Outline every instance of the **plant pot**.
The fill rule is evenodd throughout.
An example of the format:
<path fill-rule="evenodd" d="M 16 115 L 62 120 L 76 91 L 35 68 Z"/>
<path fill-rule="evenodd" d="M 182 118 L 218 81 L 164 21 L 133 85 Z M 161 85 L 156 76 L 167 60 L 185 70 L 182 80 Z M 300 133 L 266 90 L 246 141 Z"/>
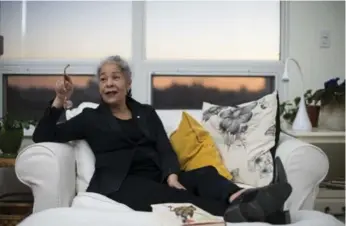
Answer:
<path fill-rule="evenodd" d="M 321 106 L 319 120 L 319 127 L 325 129 L 335 131 L 345 131 L 345 105 L 343 104 L 329 104 L 327 105 Z"/>
<path fill-rule="evenodd" d="M 22 128 L 5 130 L 3 127 L 0 132 L 0 149 L 3 153 L 1 157 L 9 157 L 11 158 L 16 157 L 21 145 L 23 137 L 23 130 Z"/>
<path fill-rule="evenodd" d="M 309 106 L 311 105 L 307 106 L 307 111 L 310 121 L 312 125 L 312 127 L 318 127 L 319 117 L 320 110 L 320 106 Z"/>

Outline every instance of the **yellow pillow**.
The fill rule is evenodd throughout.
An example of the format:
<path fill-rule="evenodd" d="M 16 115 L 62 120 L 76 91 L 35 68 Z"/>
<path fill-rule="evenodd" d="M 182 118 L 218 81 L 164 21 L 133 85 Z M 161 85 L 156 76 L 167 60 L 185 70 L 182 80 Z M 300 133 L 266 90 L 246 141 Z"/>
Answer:
<path fill-rule="evenodd" d="M 218 150 L 214 143 L 214 142 L 208 131 L 205 130 L 202 125 L 198 122 L 191 116 L 185 112 L 183 112 L 181 121 L 179 126 L 176 131 L 173 132 L 170 137 L 170 140 L 174 149 L 177 154 L 180 164 L 181 170 L 187 171 L 206 166 L 214 166 L 220 174 L 228 179 L 233 179 L 230 173 L 224 165 Z"/>

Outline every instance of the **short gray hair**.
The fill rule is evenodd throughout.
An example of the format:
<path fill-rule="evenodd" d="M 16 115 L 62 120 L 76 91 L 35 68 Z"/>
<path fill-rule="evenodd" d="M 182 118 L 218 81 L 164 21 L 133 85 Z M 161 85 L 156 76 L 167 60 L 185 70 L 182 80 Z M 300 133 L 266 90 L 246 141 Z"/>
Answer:
<path fill-rule="evenodd" d="M 97 76 L 99 79 L 101 69 L 104 64 L 109 63 L 113 63 L 117 65 L 121 71 L 127 78 L 127 79 L 131 80 L 132 78 L 132 73 L 130 68 L 127 62 L 118 55 L 114 55 L 116 56 L 110 56 L 105 59 L 102 61 L 101 62 L 97 68 Z"/>
<path fill-rule="evenodd" d="M 123 59 L 118 55 L 114 55 L 116 56 L 110 56 L 105 59 L 102 61 L 101 62 L 97 68 L 96 77 L 97 81 L 99 79 L 102 66 L 107 63 L 112 63 L 116 64 L 127 79 L 131 80 L 132 78 L 132 72 L 130 67 L 127 61 Z M 130 89 L 127 94 L 128 96 L 132 96 L 132 92 L 131 89 Z"/>

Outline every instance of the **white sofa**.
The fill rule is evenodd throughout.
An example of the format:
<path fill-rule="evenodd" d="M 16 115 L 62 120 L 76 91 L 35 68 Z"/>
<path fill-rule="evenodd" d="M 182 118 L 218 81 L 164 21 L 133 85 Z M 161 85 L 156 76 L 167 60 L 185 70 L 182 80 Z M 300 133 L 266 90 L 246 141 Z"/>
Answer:
<path fill-rule="evenodd" d="M 33 212 L 37 213 L 42 211 L 51 213 L 53 208 L 65 209 L 72 206 L 71 212 L 74 206 L 74 212 L 79 207 L 85 207 L 90 209 L 103 208 L 102 204 L 112 209 L 117 208 L 128 210 L 128 208 L 105 197 L 96 194 L 86 193 L 85 190 L 93 172 L 94 168 L 90 167 L 94 161 L 91 150 L 84 140 L 79 142 L 61 144 L 57 143 L 39 143 L 33 144 L 21 150 L 17 158 L 15 168 L 16 174 L 20 181 L 30 187 L 33 193 L 34 199 L 34 207 Z M 285 205 L 287 209 L 293 212 L 300 210 L 312 210 L 318 191 L 319 184 L 325 177 L 328 171 L 329 165 L 327 157 L 322 150 L 315 146 L 303 142 L 294 138 L 281 133 L 278 147 L 276 153 L 282 160 L 287 173 L 289 183 L 293 186 L 293 191 Z M 164 124 L 167 133 L 170 134 L 179 124 L 182 111 L 157 111 Z M 77 108 L 67 112 L 67 119 L 82 111 L 83 107 L 96 107 L 95 104 L 82 104 Z M 198 111 L 188 111 L 190 114 L 199 119 L 202 113 Z M 41 213 L 36 215 L 41 216 Z"/>

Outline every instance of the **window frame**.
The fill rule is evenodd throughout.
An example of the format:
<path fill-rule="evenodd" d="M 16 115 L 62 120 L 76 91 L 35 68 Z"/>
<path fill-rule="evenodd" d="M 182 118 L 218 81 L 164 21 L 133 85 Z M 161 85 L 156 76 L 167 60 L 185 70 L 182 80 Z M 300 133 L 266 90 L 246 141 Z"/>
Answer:
<path fill-rule="evenodd" d="M 129 63 L 132 68 L 134 78 L 132 84 L 134 98 L 143 103 L 151 104 L 151 74 L 154 73 L 187 75 L 192 74 L 209 74 L 213 75 L 228 74 L 247 75 L 251 76 L 260 75 L 272 75 L 276 76 L 275 83 L 280 95 L 283 96 L 281 77 L 283 71 L 284 61 L 288 55 L 289 45 L 289 2 L 283 1 L 280 2 L 280 49 L 279 60 L 275 61 L 249 61 L 245 60 L 241 61 L 231 60 L 146 60 L 145 47 L 146 41 L 145 28 L 146 22 L 145 1 L 132 2 L 132 22 L 131 59 L 129 59 Z M 65 60 L 43 59 L 37 59 L 9 60 L 1 59 L 3 66 L 0 70 L 0 85 L 1 89 L 5 89 L 3 82 L 3 74 L 61 74 L 63 69 L 67 64 L 71 65 L 68 72 L 71 74 L 95 74 L 97 65 L 100 61 L 97 59 L 93 60 L 63 59 Z M 3 98 L 0 98 L 0 119 L 3 115 Z"/>

